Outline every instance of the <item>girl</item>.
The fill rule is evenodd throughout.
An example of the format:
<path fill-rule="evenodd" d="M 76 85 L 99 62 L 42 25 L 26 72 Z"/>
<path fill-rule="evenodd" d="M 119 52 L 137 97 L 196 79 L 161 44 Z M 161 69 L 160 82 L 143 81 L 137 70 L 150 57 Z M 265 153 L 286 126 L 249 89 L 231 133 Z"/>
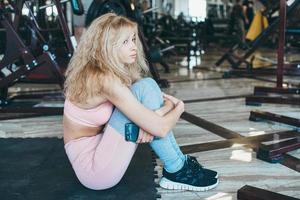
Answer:
<path fill-rule="evenodd" d="M 110 13 L 95 19 L 83 35 L 75 53 L 66 71 L 64 116 L 63 118 L 65 151 L 79 180 L 86 187 L 96 190 L 103 190 L 114 186 L 121 180 L 139 143 L 149 142 L 151 147 L 164 164 L 163 177 L 160 182 L 161 187 L 171 189 L 183 189 L 204 191 L 215 187 L 218 183 L 217 172 L 203 168 L 194 157 L 183 155 L 178 146 L 171 130 L 175 125 L 184 110 L 183 102 L 169 95 L 164 95 L 165 101 L 159 87 L 152 78 L 141 78 L 142 72 L 148 72 L 141 43 L 138 36 L 137 24 L 123 17 Z M 140 128 L 138 139 L 136 143 L 126 141 L 124 137 L 125 123 L 133 122 Z"/>

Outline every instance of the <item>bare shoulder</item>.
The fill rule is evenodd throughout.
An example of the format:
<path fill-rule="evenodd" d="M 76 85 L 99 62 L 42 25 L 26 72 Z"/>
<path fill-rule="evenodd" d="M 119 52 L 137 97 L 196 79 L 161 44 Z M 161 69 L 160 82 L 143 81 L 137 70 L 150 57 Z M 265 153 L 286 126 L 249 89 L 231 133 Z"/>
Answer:
<path fill-rule="evenodd" d="M 110 76 L 107 76 L 103 81 L 103 92 L 106 97 L 109 98 L 118 96 L 118 94 L 123 93 L 128 87 L 124 84 L 118 78 Z"/>

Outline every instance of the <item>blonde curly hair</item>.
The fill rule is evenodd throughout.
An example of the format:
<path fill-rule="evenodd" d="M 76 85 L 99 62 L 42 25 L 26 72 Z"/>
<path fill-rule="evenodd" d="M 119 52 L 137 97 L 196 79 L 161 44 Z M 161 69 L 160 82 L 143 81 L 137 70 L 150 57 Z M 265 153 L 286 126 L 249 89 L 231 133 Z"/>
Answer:
<path fill-rule="evenodd" d="M 86 103 L 88 99 L 96 96 L 102 93 L 104 85 L 109 83 L 109 78 L 116 78 L 129 87 L 132 83 L 141 78 L 142 73 L 148 73 L 148 67 L 145 58 L 142 44 L 139 37 L 136 37 L 137 53 L 137 59 L 133 64 L 125 65 L 118 60 L 118 49 L 122 43 L 120 39 L 124 31 L 133 30 L 137 36 L 138 36 L 138 25 L 126 18 L 112 13 L 108 13 L 97 18 L 91 24 L 82 36 L 75 52 L 71 60 L 65 73 L 66 79 L 64 85 L 65 97 L 74 102 L 82 103 Z"/>

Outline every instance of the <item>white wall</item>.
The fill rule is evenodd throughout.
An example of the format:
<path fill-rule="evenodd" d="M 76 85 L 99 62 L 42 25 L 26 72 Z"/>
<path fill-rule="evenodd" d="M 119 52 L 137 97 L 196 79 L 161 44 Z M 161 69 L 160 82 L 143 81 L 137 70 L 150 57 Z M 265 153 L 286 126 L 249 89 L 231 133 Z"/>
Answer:
<path fill-rule="evenodd" d="M 188 15 L 189 10 L 188 5 L 188 0 L 174 0 L 174 15 L 176 16 L 180 14 L 182 12 L 185 14 L 183 15 Z"/>

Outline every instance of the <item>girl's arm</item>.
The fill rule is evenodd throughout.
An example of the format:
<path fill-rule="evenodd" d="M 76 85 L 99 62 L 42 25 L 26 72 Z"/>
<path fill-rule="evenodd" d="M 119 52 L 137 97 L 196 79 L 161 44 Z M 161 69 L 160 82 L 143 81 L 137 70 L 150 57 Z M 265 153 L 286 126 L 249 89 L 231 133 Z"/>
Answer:
<path fill-rule="evenodd" d="M 160 108 L 156 110 L 155 109 L 155 113 L 159 115 L 159 116 L 163 116 L 165 115 L 173 109 L 174 109 L 175 104 L 171 101 L 168 99 L 164 99 L 164 105 Z"/>
<path fill-rule="evenodd" d="M 166 98 L 164 98 L 164 105 L 160 108 L 156 110 L 155 111 L 156 114 L 160 116 L 164 116 L 165 115 L 173 109 L 174 109 L 174 103 L 170 100 Z M 139 133 L 138 138 L 136 142 L 137 143 L 145 143 L 150 142 L 152 141 L 154 137 L 153 135 L 148 133 L 142 129 L 139 129 Z"/>
<path fill-rule="evenodd" d="M 104 94 L 107 99 L 122 112 L 132 121 L 140 127 L 147 132 L 159 137 L 163 137 L 174 127 L 180 116 L 184 110 L 184 105 L 182 101 L 180 101 L 175 105 L 174 109 L 170 110 L 165 116 L 160 116 L 153 111 L 143 106 L 136 98 L 128 87 L 117 81 L 109 81 L 106 88 L 104 86 Z M 164 108 L 160 111 L 166 112 L 168 110 Z"/>

